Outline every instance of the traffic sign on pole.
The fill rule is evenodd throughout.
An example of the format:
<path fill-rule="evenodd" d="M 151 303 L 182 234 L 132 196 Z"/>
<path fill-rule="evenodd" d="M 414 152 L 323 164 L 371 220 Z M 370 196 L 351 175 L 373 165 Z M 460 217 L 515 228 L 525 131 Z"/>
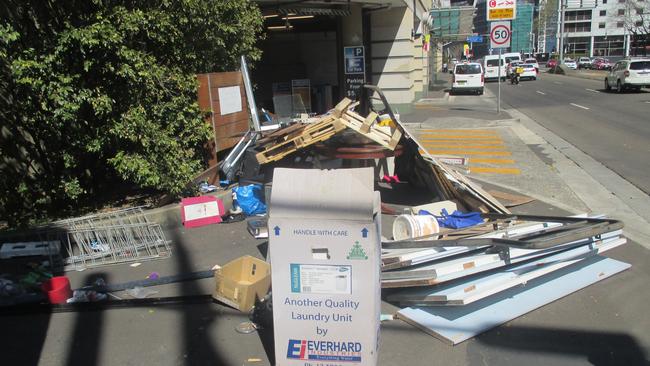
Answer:
<path fill-rule="evenodd" d="M 486 15 L 486 20 L 489 21 L 510 20 L 514 20 L 516 17 L 516 0 L 487 0 L 486 5 L 487 14 Z"/>
<path fill-rule="evenodd" d="M 491 22 L 490 37 L 490 47 L 494 49 L 497 48 L 506 48 L 510 47 L 511 35 L 511 27 L 509 21 L 504 21 L 502 22 Z"/>

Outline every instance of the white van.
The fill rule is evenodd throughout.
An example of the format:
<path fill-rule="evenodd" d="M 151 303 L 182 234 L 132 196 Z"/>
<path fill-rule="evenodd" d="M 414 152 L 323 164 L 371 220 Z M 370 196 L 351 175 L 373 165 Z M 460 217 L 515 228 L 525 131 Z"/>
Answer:
<path fill-rule="evenodd" d="M 522 59 L 520 53 L 519 53 L 513 52 L 515 53 L 506 53 L 502 55 L 505 61 L 507 73 L 510 69 L 507 65 L 513 62 L 517 62 L 521 63 Z M 511 75 L 507 75 L 508 77 Z"/>
<path fill-rule="evenodd" d="M 505 62 L 502 56 L 500 60 L 498 55 L 486 55 L 483 62 L 483 66 L 485 73 L 485 80 L 495 80 L 499 78 L 499 65 L 500 67 L 500 76 L 503 81 L 506 77 L 506 71 Z"/>
<path fill-rule="evenodd" d="M 520 54 L 515 52 L 516 53 L 505 53 L 501 56 L 505 59 L 505 63 L 507 64 L 513 61 L 517 61 L 521 62 L 522 60 L 521 56 Z"/>
<path fill-rule="evenodd" d="M 482 67 L 480 63 L 473 62 L 471 63 L 460 63 L 455 65 L 452 78 L 451 94 L 457 93 L 459 91 L 463 91 L 474 92 L 480 95 L 483 94 L 484 88 L 484 76 Z"/>

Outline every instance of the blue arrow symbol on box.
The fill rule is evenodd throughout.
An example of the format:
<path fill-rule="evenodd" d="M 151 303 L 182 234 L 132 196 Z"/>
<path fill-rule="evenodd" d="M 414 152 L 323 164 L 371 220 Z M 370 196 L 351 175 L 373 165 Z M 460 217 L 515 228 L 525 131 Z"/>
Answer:
<path fill-rule="evenodd" d="M 280 234 L 280 228 L 277 226 L 274 227 L 274 232 L 276 236 L 279 236 Z"/>
<path fill-rule="evenodd" d="M 365 228 L 364 227 L 361 231 L 363 239 L 364 238 L 366 238 L 368 233 L 368 230 Z"/>

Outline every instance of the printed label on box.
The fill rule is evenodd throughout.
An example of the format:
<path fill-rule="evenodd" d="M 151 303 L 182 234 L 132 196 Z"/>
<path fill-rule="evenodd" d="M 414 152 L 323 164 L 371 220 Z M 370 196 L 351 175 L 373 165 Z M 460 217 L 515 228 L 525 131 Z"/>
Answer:
<path fill-rule="evenodd" d="M 317 265 L 295 264 L 290 264 L 291 278 L 291 290 L 293 293 L 316 294 L 351 294 L 351 265 Z"/>

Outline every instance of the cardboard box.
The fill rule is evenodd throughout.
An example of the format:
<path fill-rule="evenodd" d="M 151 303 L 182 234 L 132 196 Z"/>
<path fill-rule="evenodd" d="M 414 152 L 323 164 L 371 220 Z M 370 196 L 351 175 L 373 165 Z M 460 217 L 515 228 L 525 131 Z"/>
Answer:
<path fill-rule="evenodd" d="M 216 287 L 212 297 L 243 312 L 248 312 L 253 308 L 256 298 L 262 298 L 268 293 L 271 283 L 271 268 L 269 264 L 261 260 L 251 256 L 243 256 L 226 264 L 222 267 L 215 269 L 215 275 Z"/>
<path fill-rule="evenodd" d="M 272 267 L 274 332 L 276 365 L 377 365 L 380 307 L 380 285 L 381 223 L 379 192 L 374 192 L 373 168 L 326 170 L 308 170 L 275 168 L 269 220 L 269 248 Z"/>

